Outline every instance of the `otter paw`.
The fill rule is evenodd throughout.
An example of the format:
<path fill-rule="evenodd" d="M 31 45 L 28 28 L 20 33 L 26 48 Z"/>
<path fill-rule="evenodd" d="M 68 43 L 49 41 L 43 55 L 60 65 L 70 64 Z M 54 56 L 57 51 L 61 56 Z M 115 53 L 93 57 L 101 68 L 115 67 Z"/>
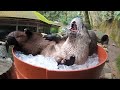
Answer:
<path fill-rule="evenodd" d="M 64 63 L 65 65 L 69 66 L 74 64 L 75 60 L 75 56 L 71 56 L 70 59 L 66 59 Z"/>

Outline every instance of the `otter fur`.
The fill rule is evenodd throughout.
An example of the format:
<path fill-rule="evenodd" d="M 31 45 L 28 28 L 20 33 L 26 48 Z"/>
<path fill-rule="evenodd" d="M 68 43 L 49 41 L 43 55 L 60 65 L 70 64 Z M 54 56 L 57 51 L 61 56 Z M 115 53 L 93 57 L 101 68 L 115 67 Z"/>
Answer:
<path fill-rule="evenodd" d="M 75 22 L 74 22 L 74 26 L 72 23 L 72 27 L 71 29 L 67 34 L 67 39 L 60 40 L 59 43 L 58 43 L 51 47 L 51 49 L 49 48 L 44 49 L 41 54 L 44 54 L 45 56 L 52 55 L 57 61 L 58 62 L 64 63 L 68 63 L 72 65 L 73 64 L 84 64 L 86 61 L 89 55 L 89 51 L 90 51 L 89 49 L 91 41 L 91 39 L 87 29 L 86 28 L 84 24 L 82 24 L 82 27 L 78 30 L 76 26 L 77 26 L 77 23 Z M 49 52 L 46 51 L 49 50 L 54 50 L 53 52 L 55 51 L 54 55 Z M 75 24 L 76 23 L 76 25 Z"/>
<path fill-rule="evenodd" d="M 53 35 L 48 36 L 50 35 L 46 35 L 46 37 L 44 37 L 48 40 L 52 41 L 56 41 L 56 39 L 58 43 L 60 40 L 65 40 L 69 37 L 68 34 L 68 32 L 69 34 L 71 29 L 80 31 L 82 28 L 83 22 L 82 24 L 81 18 L 77 17 L 73 19 L 72 20 L 70 23 L 70 24 L 66 30 L 66 32 L 65 32 L 63 37 L 60 37 Z M 89 35 L 91 40 L 89 47 L 89 56 L 90 56 L 95 53 L 97 53 L 97 40 L 98 42 L 97 38 L 98 38 L 96 34 L 93 30 L 88 30 Z"/>
<path fill-rule="evenodd" d="M 65 40 L 64 41 L 64 42 L 61 47 L 60 49 L 59 47 L 58 53 L 59 51 L 58 55 L 59 59 L 58 60 L 64 59 L 64 62 L 72 60 L 70 59 L 72 56 L 75 57 L 76 61 L 75 59 L 75 63 L 80 64 L 84 63 L 88 55 L 90 56 L 94 53 L 97 53 L 97 37 L 94 31 L 92 30 L 87 30 L 85 25 L 81 22 L 80 18 L 76 17 L 78 18 L 75 18 L 71 21 L 70 26 L 67 31 L 66 37 L 61 39 Z M 54 37 L 53 35 L 54 39 L 51 39 L 52 36 L 52 34 L 50 38 L 48 36 L 47 40 L 49 40 L 49 38 L 52 42 L 52 40 L 54 41 L 58 38 L 57 36 L 55 40 L 55 35 Z M 83 56 L 86 55 L 86 57 L 83 57 L 83 60 L 81 60 L 82 56 L 80 56 L 80 54 L 82 55 L 83 53 Z M 82 48 L 84 45 L 86 49 Z M 78 31 L 78 33 L 75 32 Z M 90 40 L 90 44 L 89 42 Z"/>
<path fill-rule="evenodd" d="M 92 30 L 88 30 L 91 40 L 89 47 L 89 56 L 93 55 L 95 52 L 97 54 L 98 47 L 97 46 L 97 37 L 94 31 Z"/>
<path fill-rule="evenodd" d="M 75 31 L 70 31 L 72 32 L 68 33 L 68 37 L 61 47 L 60 51 L 59 53 L 60 57 L 64 58 L 65 60 L 69 60 L 71 56 L 74 56 L 75 58 L 75 64 L 84 64 L 86 61 L 89 55 L 89 47 L 91 40 L 88 32 L 86 28 L 85 27 L 84 25 L 82 29 L 83 30 Z"/>
<path fill-rule="evenodd" d="M 8 50 L 10 45 L 14 45 L 14 50 L 20 51 L 24 53 L 25 54 L 29 54 L 36 55 L 40 54 L 45 56 L 47 57 L 51 57 L 56 58 L 54 59 L 58 62 L 62 60 L 64 58 L 60 59 L 59 60 L 58 53 L 60 50 L 61 45 L 63 44 L 65 40 L 63 40 L 63 39 L 58 42 L 60 43 L 58 43 L 54 41 L 50 41 L 45 39 L 41 33 L 36 32 L 32 32 L 28 30 L 24 31 L 25 32 L 21 31 L 14 31 L 10 33 L 6 36 L 6 47 L 8 52 Z"/>
<path fill-rule="evenodd" d="M 31 54 L 35 55 L 40 54 L 42 50 L 51 44 L 54 44 L 55 42 L 47 40 L 46 40 L 43 38 L 41 33 L 27 31 L 23 32 L 24 31 L 14 31 L 10 33 L 9 33 L 6 38 L 7 40 L 7 47 L 10 45 L 14 45 L 14 48 L 17 50 L 24 52 L 26 54 Z"/>

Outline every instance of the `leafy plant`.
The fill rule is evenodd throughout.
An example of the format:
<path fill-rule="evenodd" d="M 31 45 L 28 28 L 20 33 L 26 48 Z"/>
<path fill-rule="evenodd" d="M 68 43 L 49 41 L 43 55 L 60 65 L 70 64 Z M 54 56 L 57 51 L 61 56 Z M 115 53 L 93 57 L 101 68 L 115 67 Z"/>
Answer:
<path fill-rule="evenodd" d="M 115 11 L 114 13 L 114 17 L 116 20 L 120 20 L 120 11 Z"/>
<path fill-rule="evenodd" d="M 116 64 L 119 71 L 120 71 L 120 54 L 116 59 Z"/>
<path fill-rule="evenodd" d="M 106 21 L 111 19 L 114 18 L 114 11 L 98 11 L 99 14 L 101 19 L 103 20 L 101 21 Z"/>
<path fill-rule="evenodd" d="M 50 29 L 50 33 L 58 33 L 58 32 L 57 28 L 51 27 Z"/>

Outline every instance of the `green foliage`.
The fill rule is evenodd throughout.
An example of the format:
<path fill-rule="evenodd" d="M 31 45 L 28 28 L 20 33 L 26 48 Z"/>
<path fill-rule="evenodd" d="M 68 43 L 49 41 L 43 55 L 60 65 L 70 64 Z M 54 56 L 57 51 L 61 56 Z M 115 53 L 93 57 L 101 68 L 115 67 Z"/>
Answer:
<path fill-rule="evenodd" d="M 58 30 L 58 32 L 60 35 L 64 35 L 65 33 L 64 29 L 63 31 L 61 26 Z"/>
<path fill-rule="evenodd" d="M 60 18 L 60 13 L 63 11 L 38 11 L 48 19 L 54 21 L 58 21 L 59 16 Z"/>
<path fill-rule="evenodd" d="M 58 33 L 62 33 L 63 32 L 62 27 L 59 27 L 58 32 Z"/>
<path fill-rule="evenodd" d="M 114 32 L 111 33 L 111 37 L 115 42 L 116 33 Z"/>
<path fill-rule="evenodd" d="M 114 13 L 114 17 L 116 20 L 120 20 L 120 11 L 115 11 Z"/>
<path fill-rule="evenodd" d="M 114 11 L 98 11 L 99 14 L 101 19 L 103 20 L 101 21 L 106 21 L 110 19 L 114 18 Z"/>
<path fill-rule="evenodd" d="M 120 54 L 116 59 L 116 64 L 119 71 L 120 71 Z"/>
<path fill-rule="evenodd" d="M 43 15 L 49 20 L 61 22 L 65 25 L 66 25 L 74 18 L 78 16 L 80 16 L 80 11 L 38 11 Z"/>
<path fill-rule="evenodd" d="M 118 20 L 119 22 L 120 18 L 120 11 L 99 11 L 100 16 L 104 22 L 105 21 L 108 20 L 112 18 Z"/>
<path fill-rule="evenodd" d="M 68 21 L 64 20 L 62 22 L 64 25 L 68 25 Z"/>
<path fill-rule="evenodd" d="M 50 33 L 58 33 L 58 29 L 54 27 L 51 27 L 50 29 Z"/>

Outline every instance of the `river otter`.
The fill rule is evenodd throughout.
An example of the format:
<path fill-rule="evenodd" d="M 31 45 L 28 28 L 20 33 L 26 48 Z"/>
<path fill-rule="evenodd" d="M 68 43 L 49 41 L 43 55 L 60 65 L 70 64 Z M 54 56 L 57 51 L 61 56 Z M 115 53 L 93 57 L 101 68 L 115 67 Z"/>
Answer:
<path fill-rule="evenodd" d="M 50 57 L 54 57 L 59 64 L 59 59 L 57 55 L 57 51 L 58 52 L 60 51 L 60 47 L 64 42 L 65 40 L 63 39 L 58 42 L 60 43 L 58 43 L 55 41 L 51 41 L 47 40 L 44 38 L 43 37 L 41 33 L 33 32 L 32 32 L 28 30 L 23 31 L 25 32 L 21 31 L 14 31 L 10 33 L 6 36 L 6 47 L 8 52 L 8 50 L 10 45 L 14 45 L 14 50 L 20 51 L 24 53 L 25 54 L 29 54 L 36 55 L 40 54 L 45 56 L 48 57 L 48 56 Z M 63 64 L 67 65 L 71 65 L 71 62 L 68 61 Z M 72 61 L 74 61 L 73 59 L 72 57 Z"/>
<path fill-rule="evenodd" d="M 93 55 L 95 52 L 97 54 L 98 49 L 97 44 L 97 37 L 94 31 L 92 30 L 88 30 L 91 40 L 91 42 L 89 46 L 89 56 Z"/>
<path fill-rule="evenodd" d="M 6 46 L 8 50 L 9 46 L 10 45 L 14 45 L 14 49 L 20 51 L 25 53 L 23 54 L 31 54 L 36 55 L 41 53 L 41 51 L 49 45 L 52 44 L 56 43 L 53 41 L 46 40 L 43 38 L 41 33 L 33 32 L 32 32 L 28 30 L 24 31 L 25 32 L 21 31 L 14 31 L 10 33 L 6 36 L 6 43 L 7 41 Z"/>
<path fill-rule="evenodd" d="M 88 32 L 85 26 L 84 27 L 84 23 L 81 30 L 79 30 L 75 27 L 76 28 L 71 28 L 71 30 L 68 34 L 68 37 L 64 43 L 61 47 L 60 55 L 64 57 L 63 58 L 67 59 L 68 61 L 72 55 L 73 56 L 75 57 L 75 64 L 84 64 L 86 61 L 88 57 L 89 53 L 89 47 L 91 40 Z"/>
<path fill-rule="evenodd" d="M 60 37 L 59 35 L 59 37 L 51 34 L 52 35 L 47 35 L 44 37 L 48 40 L 53 41 L 57 42 L 55 41 L 59 42 L 60 40 L 64 40 L 65 41 L 68 37 L 68 32 L 69 34 L 71 30 L 78 30 L 78 31 L 82 29 L 82 24 L 84 23 L 80 20 L 82 19 L 78 17 L 73 19 L 72 20 L 70 23 L 70 24 L 66 29 L 66 33 L 65 31 L 64 36 Z M 97 53 L 97 38 L 96 33 L 92 30 L 88 30 L 88 32 L 90 36 L 91 41 L 89 47 L 89 56 L 93 55 L 91 54 Z"/>
<path fill-rule="evenodd" d="M 71 22 L 71 27 L 69 31 L 67 33 L 67 39 L 61 39 L 58 43 L 53 46 L 52 47 L 51 49 L 49 48 L 44 49 L 41 54 L 44 54 L 45 56 L 52 55 L 57 61 L 58 62 L 66 64 L 71 65 L 75 63 L 76 64 L 84 64 L 86 61 L 88 57 L 89 53 L 89 48 L 91 41 L 90 35 L 89 35 L 88 31 L 83 23 L 80 24 L 80 22 L 76 22 L 74 20 L 72 24 Z M 54 51 L 56 52 L 51 54 L 50 52 L 46 52 L 49 50 L 54 50 L 53 53 Z M 82 25 L 80 28 L 79 25 Z"/>

